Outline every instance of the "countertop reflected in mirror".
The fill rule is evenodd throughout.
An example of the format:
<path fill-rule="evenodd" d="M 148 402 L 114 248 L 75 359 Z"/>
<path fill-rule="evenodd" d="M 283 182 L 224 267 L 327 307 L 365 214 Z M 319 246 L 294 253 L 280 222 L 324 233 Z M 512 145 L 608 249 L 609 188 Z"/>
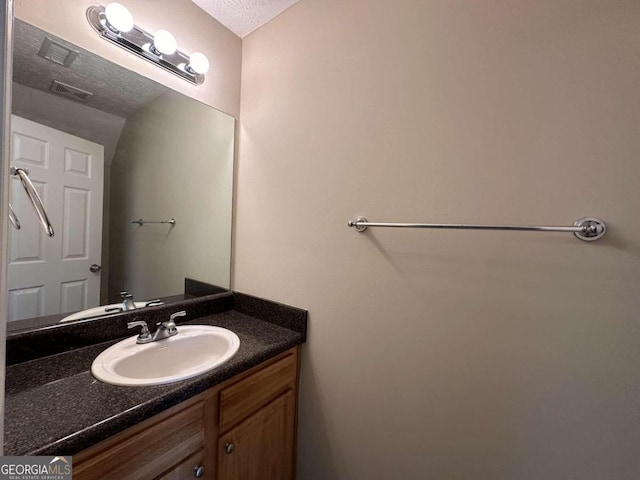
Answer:
<path fill-rule="evenodd" d="M 61 322 L 69 313 L 62 313 L 13 321 L 8 323 L 7 330 L 7 336 L 28 332 L 55 325 L 70 325 L 77 322 L 100 319 L 121 314 L 124 311 L 115 311 L 108 313 L 84 317 L 68 322 Z M 154 303 L 153 306 L 166 305 L 222 293 L 229 292 L 227 289 L 188 278 L 184 280 L 184 293 L 158 298 L 159 304 Z M 141 307 L 132 311 L 143 312 L 146 307 Z"/>

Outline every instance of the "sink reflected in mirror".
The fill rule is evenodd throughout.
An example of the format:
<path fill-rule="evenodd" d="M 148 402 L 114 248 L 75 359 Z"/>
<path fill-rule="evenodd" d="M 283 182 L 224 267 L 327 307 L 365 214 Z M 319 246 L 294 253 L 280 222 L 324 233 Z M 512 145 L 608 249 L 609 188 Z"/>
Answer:
<path fill-rule="evenodd" d="M 131 308 L 124 308 L 123 303 L 126 299 L 122 302 L 112 303 L 82 310 L 78 312 L 57 314 L 7 322 L 7 336 L 17 335 L 34 330 L 55 325 L 62 326 L 72 326 L 75 321 L 97 320 L 107 317 L 114 317 L 115 322 L 127 310 L 131 311 Z M 184 293 L 142 301 L 138 298 L 131 297 L 136 310 L 140 309 L 141 314 L 145 309 L 157 306 L 180 304 L 186 301 L 227 292 L 228 289 L 197 281 L 190 278 L 185 278 L 183 287 Z"/>
<path fill-rule="evenodd" d="M 125 386 L 142 386 L 167 384 L 190 378 L 214 369 L 231 359 L 239 349 L 240 341 L 236 334 L 226 328 L 204 325 L 179 325 L 176 335 L 146 344 L 137 344 L 138 336 L 128 338 L 106 349 L 93 362 L 91 371 L 95 378 L 109 384 Z"/>
<path fill-rule="evenodd" d="M 60 320 L 61 323 L 76 320 L 94 317 L 101 316 L 111 313 L 115 313 L 124 311 L 121 303 L 113 303 L 115 304 L 105 305 L 84 310 L 75 313 L 67 316 Z M 135 307 L 136 309 L 163 304 L 162 302 L 152 302 L 152 305 L 147 305 L 151 302 L 144 301 L 146 302 L 134 302 Z"/>

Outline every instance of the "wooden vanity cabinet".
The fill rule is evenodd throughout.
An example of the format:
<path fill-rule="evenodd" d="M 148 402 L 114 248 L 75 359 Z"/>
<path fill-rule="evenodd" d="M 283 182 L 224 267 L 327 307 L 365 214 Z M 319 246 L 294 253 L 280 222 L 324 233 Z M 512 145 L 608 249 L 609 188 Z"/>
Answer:
<path fill-rule="evenodd" d="M 201 478 L 207 480 L 294 480 L 297 401 L 297 388 L 299 369 L 299 347 L 295 347 L 254 368 L 161 413 L 73 456 L 73 480 L 124 479 L 139 480 L 185 480 L 191 478 Z"/>

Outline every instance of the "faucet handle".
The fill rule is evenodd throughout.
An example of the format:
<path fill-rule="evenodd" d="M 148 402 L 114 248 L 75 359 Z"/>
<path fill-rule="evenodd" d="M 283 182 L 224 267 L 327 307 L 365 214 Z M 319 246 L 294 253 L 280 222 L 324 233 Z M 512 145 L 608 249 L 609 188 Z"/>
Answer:
<path fill-rule="evenodd" d="M 138 337 L 138 340 L 145 340 L 150 338 L 151 337 L 149 329 L 147 323 L 144 321 L 135 321 L 131 322 L 128 322 L 127 325 L 128 329 L 134 328 L 138 326 L 142 327 L 142 329 Z"/>
<path fill-rule="evenodd" d="M 179 317 L 183 317 L 186 316 L 186 311 L 181 311 L 175 313 L 170 316 L 169 322 L 173 322 L 175 318 Z"/>
<path fill-rule="evenodd" d="M 186 311 L 181 311 L 171 315 L 168 321 L 160 322 L 157 323 L 157 326 L 164 330 L 168 331 L 168 335 L 173 335 L 177 334 L 177 328 L 174 319 L 178 317 L 186 316 Z"/>

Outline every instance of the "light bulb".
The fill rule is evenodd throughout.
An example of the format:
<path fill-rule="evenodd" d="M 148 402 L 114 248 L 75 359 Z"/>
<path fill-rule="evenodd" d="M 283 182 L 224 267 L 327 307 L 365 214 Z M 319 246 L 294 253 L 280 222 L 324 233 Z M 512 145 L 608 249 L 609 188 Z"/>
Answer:
<path fill-rule="evenodd" d="M 175 37 L 169 32 L 165 30 L 159 30 L 154 33 L 153 47 L 159 52 L 163 54 L 170 55 L 174 53 L 177 49 L 177 43 Z"/>
<path fill-rule="evenodd" d="M 190 57 L 188 68 L 197 74 L 205 74 L 209 69 L 209 62 L 206 56 L 199 52 L 194 52 Z"/>
<path fill-rule="evenodd" d="M 134 24 L 132 15 L 131 14 L 126 7 L 118 3 L 108 3 L 105 9 L 105 14 L 108 24 L 116 30 L 120 32 L 127 32 L 133 29 Z"/>

